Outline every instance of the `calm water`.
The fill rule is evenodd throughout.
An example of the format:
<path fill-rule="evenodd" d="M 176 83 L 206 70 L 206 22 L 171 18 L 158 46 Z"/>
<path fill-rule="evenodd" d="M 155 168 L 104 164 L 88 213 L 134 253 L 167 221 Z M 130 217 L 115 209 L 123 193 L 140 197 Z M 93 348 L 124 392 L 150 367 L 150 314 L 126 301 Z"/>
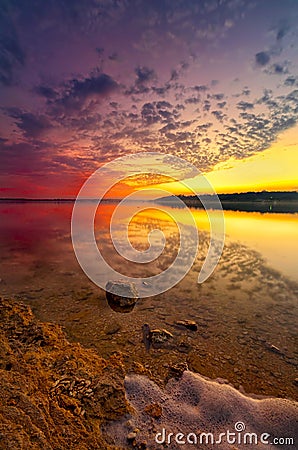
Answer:
<path fill-rule="evenodd" d="M 297 365 L 297 294 L 298 214 L 268 214 L 225 211 L 226 241 L 221 260 L 213 275 L 201 286 L 196 281 L 209 245 L 208 220 L 203 210 L 192 210 L 199 231 L 200 245 L 197 258 L 189 274 L 174 288 L 161 295 L 141 300 L 131 314 L 121 315 L 111 311 L 105 300 L 105 294 L 87 278 L 76 261 L 70 238 L 71 203 L 38 203 L 10 204 L 0 204 L 0 281 L 1 294 L 18 298 L 30 304 L 37 316 L 46 321 L 53 321 L 64 326 L 69 338 L 95 348 L 105 356 L 121 350 L 127 365 L 132 364 L 132 358 L 147 365 L 156 376 L 165 377 L 167 368 L 171 363 L 185 361 L 189 368 L 212 378 L 220 377 L 229 379 L 236 386 L 244 386 L 245 391 L 295 397 L 295 369 Z M 163 212 L 154 212 L 151 207 L 135 216 L 130 224 L 129 236 L 133 245 L 141 251 L 148 247 L 147 233 L 158 226 L 163 230 L 167 241 L 164 253 L 155 262 L 138 265 L 124 261 L 122 257 L 113 251 L 108 236 L 109 223 L 115 204 L 102 204 L 99 209 L 95 222 L 95 233 L 99 247 L 109 263 L 125 274 L 142 277 L 163 272 L 175 258 L 179 242 L 178 228 L 169 217 L 174 211 L 166 206 Z M 165 328 L 174 334 L 174 343 L 171 348 L 147 354 L 141 341 L 141 327 L 145 321 L 153 328 Z M 175 320 L 194 319 L 199 325 L 198 334 L 175 327 Z M 187 222 L 186 212 L 182 209 L 175 213 L 181 223 Z M 130 217 L 132 211 L 128 206 L 122 217 Z M 123 224 L 120 219 L 117 229 L 121 236 Z M 272 346 L 278 347 L 278 352 L 272 351 Z"/>

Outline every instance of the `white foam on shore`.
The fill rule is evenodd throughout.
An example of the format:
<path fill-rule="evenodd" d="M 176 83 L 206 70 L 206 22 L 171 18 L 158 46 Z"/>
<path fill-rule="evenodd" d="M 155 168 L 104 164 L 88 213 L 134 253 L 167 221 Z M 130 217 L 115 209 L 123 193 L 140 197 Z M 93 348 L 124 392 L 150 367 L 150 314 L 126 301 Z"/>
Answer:
<path fill-rule="evenodd" d="M 276 398 L 253 398 L 241 393 L 229 385 L 206 379 L 189 371 L 185 371 L 180 380 L 171 379 L 164 390 L 163 390 L 146 377 L 138 375 L 130 375 L 125 377 L 125 384 L 127 399 L 136 412 L 125 420 L 108 424 L 103 431 L 113 438 L 116 445 L 129 448 L 126 435 L 137 427 L 139 431 L 136 438 L 136 443 L 147 442 L 147 449 L 191 449 L 198 448 L 230 450 L 277 448 L 290 449 L 298 448 L 298 403 L 291 400 Z M 146 406 L 153 403 L 158 403 L 162 408 L 162 416 L 158 419 L 154 419 L 144 410 Z M 275 438 L 294 438 L 294 445 L 269 445 Z M 156 434 L 165 429 L 165 440 L 169 440 L 169 433 L 173 433 L 168 444 L 158 444 L 155 439 Z M 217 442 L 220 434 L 229 431 L 235 434 L 236 442 L 232 443 L 222 436 L 221 443 Z M 215 443 L 206 443 L 204 435 L 200 440 L 200 433 L 213 433 Z M 240 422 L 244 424 L 246 430 L 239 432 L 235 431 L 235 424 Z M 244 437 L 245 433 L 256 433 L 258 441 L 256 446 L 255 437 L 248 437 L 245 444 Z M 198 444 L 187 443 L 187 435 L 192 443 L 195 437 L 188 433 L 194 433 L 198 438 Z M 177 444 L 176 439 L 177 433 L 183 433 L 184 438 L 178 436 L 178 441 L 184 440 L 186 444 Z M 261 442 L 261 435 L 268 444 Z M 164 435 L 158 435 L 161 442 Z M 264 436 L 265 433 L 271 437 Z"/>

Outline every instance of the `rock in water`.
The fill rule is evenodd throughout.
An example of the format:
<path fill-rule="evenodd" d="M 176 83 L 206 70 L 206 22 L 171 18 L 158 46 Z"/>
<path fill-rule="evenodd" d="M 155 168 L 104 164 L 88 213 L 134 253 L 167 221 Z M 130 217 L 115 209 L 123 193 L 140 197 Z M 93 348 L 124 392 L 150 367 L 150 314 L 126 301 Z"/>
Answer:
<path fill-rule="evenodd" d="M 147 323 L 142 326 L 143 342 L 145 345 L 145 346 L 147 353 L 150 349 L 151 342 L 150 333 L 150 327 Z"/>
<path fill-rule="evenodd" d="M 109 305 L 114 311 L 119 312 L 126 313 L 132 311 L 138 299 L 138 293 L 134 283 L 128 282 L 121 280 L 107 282 L 106 287 L 106 297 Z"/>
<path fill-rule="evenodd" d="M 161 346 L 166 343 L 173 338 L 173 335 L 168 331 L 164 329 L 153 329 L 155 330 L 150 330 L 150 337 L 151 345 L 155 348 L 157 348 Z"/>
<path fill-rule="evenodd" d="M 177 326 L 184 327 L 192 331 L 197 331 L 198 327 L 195 321 L 191 320 L 180 320 L 175 322 Z"/>

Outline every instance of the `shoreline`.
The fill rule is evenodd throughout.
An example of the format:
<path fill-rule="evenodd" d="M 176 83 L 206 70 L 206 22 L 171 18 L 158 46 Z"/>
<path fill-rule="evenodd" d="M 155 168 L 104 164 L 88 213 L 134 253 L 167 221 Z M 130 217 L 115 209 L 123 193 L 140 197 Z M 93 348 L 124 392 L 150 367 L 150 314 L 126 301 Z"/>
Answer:
<path fill-rule="evenodd" d="M 117 351 L 107 359 L 103 359 L 96 351 L 85 347 L 78 343 L 70 343 L 59 325 L 44 323 L 35 318 L 30 308 L 22 303 L 1 298 L 0 306 L 1 326 L 0 330 L 1 342 L 1 379 L 0 383 L 2 406 L 2 419 L 0 448 L 11 448 L 11 443 L 20 450 L 24 448 L 34 449 L 37 442 L 45 449 L 90 448 L 113 449 L 132 448 L 127 438 L 134 426 L 140 430 L 136 433 L 134 448 L 141 449 L 145 438 L 148 449 L 159 448 L 152 446 L 153 431 L 164 427 L 175 430 L 175 409 L 180 409 L 180 401 L 175 400 L 175 391 L 187 392 L 204 397 L 204 402 L 213 401 L 204 387 L 209 386 L 215 389 L 218 406 L 213 403 L 214 417 L 203 412 L 201 416 L 201 425 L 207 428 L 208 423 L 215 430 L 219 431 L 223 425 L 216 426 L 216 411 L 221 408 L 227 395 L 238 405 L 238 412 L 244 414 L 247 402 L 256 402 L 260 405 L 273 401 L 276 415 L 276 406 L 283 414 L 288 413 L 288 418 L 278 430 L 284 436 L 293 433 L 293 416 L 298 404 L 292 400 L 275 399 L 267 397 L 262 400 L 234 389 L 224 380 L 211 380 L 198 374 L 182 371 L 177 378 L 172 377 L 164 388 L 158 388 L 148 371 L 142 364 L 136 362 L 134 369 L 127 372 L 123 360 L 126 356 Z M 185 403 L 191 400 L 181 399 L 182 414 L 180 424 L 176 425 L 180 430 L 191 429 L 194 420 L 199 421 L 194 410 L 191 415 L 184 413 Z M 162 404 L 161 413 L 153 413 L 149 406 L 158 403 Z M 264 430 L 268 432 L 277 424 L 266 421 Z M 172 398 L 170 409 L 165 408 L 165 400 Z M 237 419 L 227 414 L 227 425 Z M 234 409 L 230 401 L 225 408 Z M 155 425 L 155 429 L 148 427 L 148 422 Z M 250 427 L 254 426 L 254 420 L 250 418 Z M 148 413 L 144 415 L 146 404 Z"/>

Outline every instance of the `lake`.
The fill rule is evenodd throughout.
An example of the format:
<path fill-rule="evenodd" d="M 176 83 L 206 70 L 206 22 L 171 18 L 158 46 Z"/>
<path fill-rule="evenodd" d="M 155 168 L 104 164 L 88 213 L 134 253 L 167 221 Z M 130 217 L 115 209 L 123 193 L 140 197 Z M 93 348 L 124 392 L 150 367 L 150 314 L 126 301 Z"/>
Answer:
<path fill-rule="evenodd" d="M 70 226 L 73 203 L 34 202 L 30 203 L 0 203 L 0 233 L 1 295 L 20 299 L 31 306 L 34 312 L 41 320 L 55 322 L 64 327 L 69 339 L 97 349 L 104 357 L 121 351 L 128 370 L 135 370 L 139 361 L 160 381 L 166 380 L 172 364 L 186 364 L 189 369 L 211 378 L 224 378 L 246 392 L 295 398 L 295 370 L 297 366 L 297 316 L 298 278 L 297 265 L 298 243 L 298 214 L 284 214 L 225 211 L 226 240 L 221 260 L 210 278 L 202 284 L 197 283 L 198 274 L 205 258 L 209 243 L 209 223 L 205 212 L 196 208 L 191 211 L 199 232 L 200 241 L 197 257 L 189 273 L 172 289 L 156 296 L 140 299 L 131 314 L 119 314 L 110 309 L 105 299 L 105 293 L 88 279 L 77 262 L 71 242 Z M 109 238 L 109 222 L 117 204 L 103 203 L 98 209 L 95 222 L 95 234 L 99 247 L 107 261 L 121 273 L 143 278 L 163 272 L 174 260 L 179 246 L 179 232 L 170 215 L 175 214 L 180 222 L 189 225 L 185 209 L 163 207 L 163 212 L 155 211 L 151 202 L 147 209 L 134 216 L 129 226 L 129 237 L 133 246 L 141 251 L 148 248 L 148 232 L 159 227 L 163 230 L 166 240 L 165 250 L 157 260 L 144 264 L 129 263 L 114 251 Z M 141 327 L 148 322 L 152 328 L 165 328 L 173 334 L 172 343 L 166 348 L 154 349 L 148 353 L 142 341 Z M 126 207 L 115 227 L 121 239 L 124 218 L 130 218 L 135 205 Z M 181 328 L 174 322 L 187 319 L 197 321 L 198 332 Z"/>

